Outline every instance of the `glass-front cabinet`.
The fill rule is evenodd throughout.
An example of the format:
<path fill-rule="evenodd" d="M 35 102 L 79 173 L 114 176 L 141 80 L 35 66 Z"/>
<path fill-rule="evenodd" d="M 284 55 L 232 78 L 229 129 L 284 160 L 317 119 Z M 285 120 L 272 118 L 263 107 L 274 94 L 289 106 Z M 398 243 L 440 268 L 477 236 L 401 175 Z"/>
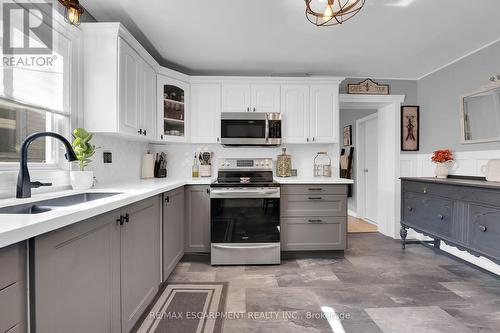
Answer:
<path fill-rule="evenodd" d="M 187 83 L 161 75 L 158 75 L 158 111 L 159 117 L 158 121 L 159 129 L 159 139 L 163 141 L 176 142 L 186 142 L 189 138 L 188 121 L 189 123 L 189 112 L 188 108 L 189 104 L 189 86 Z"/>

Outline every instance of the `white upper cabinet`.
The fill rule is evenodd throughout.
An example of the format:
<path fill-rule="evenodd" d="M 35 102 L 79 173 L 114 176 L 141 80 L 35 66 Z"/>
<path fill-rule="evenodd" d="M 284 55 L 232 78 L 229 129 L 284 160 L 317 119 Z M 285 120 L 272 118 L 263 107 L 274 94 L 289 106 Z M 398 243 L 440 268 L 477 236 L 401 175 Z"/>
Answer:
<path fill-rule="evenodd" d="M 172 142 L 189 142 L 189 85 L 185 82 L 162 75 L 157 75 L 158 113 L 158 139 L 163 141 Z"/>
<path fill-rule="evenodd" d="M 339 143 L 339 104 L 338 97 L 339 93 L 338 89 L 338 85 L 326 84 L 311 85 L 310 90 L 310 136 L 313 143 Z"/>
<path fill-rule="evenodd" d="M 251 90 L 251 112 L 280 112 L 280 84 L 254 84 L 250 86 Z"/>
<path fill-rule="evenodd" d="M 310 139 L 309 131 L 310 133 L 310 104 L 309 99 L 310 89 L 310 85 L 294 84 L 281 85 L 281 108 L 283 127 L 283 141 L 286 143 L 308 143 Z"/>
<path fill-rule="evenodd" d="M 253 84 L 241 83 L 222 83 L 222 112 L 280 112 L 280 84 L 261 84 L 257 83 Z"/>
<path fill-rule="evenodd" d="M 220 143 L 220 124 L 221 102 L 221 84 L 217 83 L 193 83 L 190 90 L 191 96 L 191 142 L 196 143 Z"/>
<path fill-rule="evenodd" d="M 83 34 L 83 56 L 83 116 L 86 129 L 92 132 L 105 133 L 113 133 L 136 137 L 140 139 L 156 140 L 156 70 L 158 65 L 140 44 L 118 23 L 83 23 L 81 27 Z"/>

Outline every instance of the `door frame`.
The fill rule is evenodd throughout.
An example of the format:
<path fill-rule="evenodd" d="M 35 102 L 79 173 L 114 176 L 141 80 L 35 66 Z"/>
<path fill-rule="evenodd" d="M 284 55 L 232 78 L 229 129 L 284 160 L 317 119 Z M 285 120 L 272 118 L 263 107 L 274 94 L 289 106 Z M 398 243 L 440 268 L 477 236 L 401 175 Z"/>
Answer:
<path fill-rule="evenodd" d="M 378 119 L 378 111 L 360 119 L 356 120 L 356 148 L 355 150 L 356 166 L 355 170 L 356 174 L 356 180 L 355 178 L 356 186 L 356 211 L 358 218 L 364 219 L 368 222 L 374 222 L 378 224 L 378 221 L 371 221 L 366 218 L 366 204 L 365 200 L 366 192 L 366 181 L 365 174 L 362 169 L 365 169 L 365 149 L 361 147 L 361 142 L 365 140 L 365 130 L 361 131 L 361 126 L 366 124 L 366 122 L 374 119 Z M 378 134 L 377 136 L 377 142 L 378 140 Z M 378 155 L 377 160 L 378 162 Z"/>
<path fill-rule="evenodd" d="M 378 164 L 379 168 L 378 173 L 378 181 L 377 202 L 378 210 L 377 215 L 378 231 L 387 236 L 397 239 L 399 238 L 401 199 L 400 164 L 401 155 L 400 144 L 400 122 L 401 118 L 400 111 L 401 105 L 405 99 L 405 95 L 366 95 L 340 94 L 339 99 L 340 109 L 377 109 L 378 121 L 378 139 L 379 155 Z"/>

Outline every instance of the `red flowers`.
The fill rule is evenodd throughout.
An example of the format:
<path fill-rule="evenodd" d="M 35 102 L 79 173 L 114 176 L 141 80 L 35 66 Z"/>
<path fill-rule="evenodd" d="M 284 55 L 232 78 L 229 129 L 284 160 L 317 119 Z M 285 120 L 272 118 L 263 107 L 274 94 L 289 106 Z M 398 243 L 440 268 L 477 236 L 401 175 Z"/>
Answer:
<path fill-rule="evenodd" d="M 454 160 L 453 159 L 453 154 L 451 150 L 450 149 L 446 149 L 444 150 L 440 150 L 434 151 L 432 158 L 432 161 L 436 163 L 442 163 L 450 161 Z"/>

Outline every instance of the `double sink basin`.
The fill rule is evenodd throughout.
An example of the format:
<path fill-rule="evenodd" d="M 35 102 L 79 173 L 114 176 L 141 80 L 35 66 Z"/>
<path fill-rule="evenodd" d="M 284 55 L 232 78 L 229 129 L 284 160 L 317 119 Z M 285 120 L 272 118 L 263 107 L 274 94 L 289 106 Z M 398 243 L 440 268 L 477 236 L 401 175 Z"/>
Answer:
<path fill-rule="evenodd" d="M 92 201 L 109 197 L 120 194 L 120 192 L 103 192 L 99 193 L 95 192 L 86 192 L 77 194 L 39 201 L 0 208 L 0 214 L 37 214 L 47 212 L 58 208 L 71 206 Z"/>

